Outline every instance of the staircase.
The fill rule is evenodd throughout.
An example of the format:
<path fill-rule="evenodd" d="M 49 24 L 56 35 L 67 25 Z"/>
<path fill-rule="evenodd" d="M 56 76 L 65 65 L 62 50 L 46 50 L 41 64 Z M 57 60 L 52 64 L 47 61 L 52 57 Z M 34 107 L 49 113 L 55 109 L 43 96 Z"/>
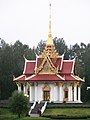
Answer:
<path fill-rule="evenodd" d="M 33 117 L 39 117 L 40 115 L 39 114 L 39 110 L 41 110 L 41 109 L 44 105 L 44 103 L 36 103 L 35 107 L 33 107 L 35 108 L 31 110 L 30 116 Z"/>

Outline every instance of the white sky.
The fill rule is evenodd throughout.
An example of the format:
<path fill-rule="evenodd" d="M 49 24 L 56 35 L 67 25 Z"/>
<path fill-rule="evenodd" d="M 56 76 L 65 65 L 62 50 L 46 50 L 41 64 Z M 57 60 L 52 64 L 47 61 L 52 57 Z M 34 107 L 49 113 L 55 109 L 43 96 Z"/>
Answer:
<path fill-rule="evenodd" d="M 49 9 L 49 0 L 0 0 L 0 38 L 4 39 L 8 44 L 12 43 L 12 44 L 16 42 L 16 40 L 20 40 L 23 44 L 28 44 L 30 47 L 37 46 L 41 39 L 43 40 L 47 40 L 48 29 Z M 68 46 L 71 44 L 72 45 L 74 45 L 76 43 L 80 44 L 80 42 L 84 42 L 85 44 L 90 43 L 90 0 L 52 0 L 52 31 L 53 37 L 64 38 L 65 41 Z"/>

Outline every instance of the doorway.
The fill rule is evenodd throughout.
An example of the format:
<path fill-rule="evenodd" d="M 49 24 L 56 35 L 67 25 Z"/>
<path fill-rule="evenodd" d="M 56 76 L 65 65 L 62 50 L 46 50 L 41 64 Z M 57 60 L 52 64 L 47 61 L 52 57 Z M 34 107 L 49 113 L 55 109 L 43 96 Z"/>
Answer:
<path fill-rule="evenodd" d="M 69 89 L 65 88 L 64 93 L 64 101 L 68 101 L 68 90 Z"/>
<path fill-rule="evenodd" d="M 43 97 L 44 101 L 49 101 L 50 99 L 50 91 L 43 91 Z"/>
<path fill-rule="evenodd" d="M 48 84 L 45 84 L 43 88 L 43 100 L 46 101 L 50 101 L 50 88 Z"/>

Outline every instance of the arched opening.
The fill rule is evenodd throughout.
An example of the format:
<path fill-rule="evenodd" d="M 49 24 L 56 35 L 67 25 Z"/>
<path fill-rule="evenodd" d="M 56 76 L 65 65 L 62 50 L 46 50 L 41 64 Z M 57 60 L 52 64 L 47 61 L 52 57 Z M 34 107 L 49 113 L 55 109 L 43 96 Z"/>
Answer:
<path fill-rule="evenodd" d="M 45 84 L 43 88 L 43 100 L 46 101 L 50 101 L 50 88 L 48 84 Z"/>

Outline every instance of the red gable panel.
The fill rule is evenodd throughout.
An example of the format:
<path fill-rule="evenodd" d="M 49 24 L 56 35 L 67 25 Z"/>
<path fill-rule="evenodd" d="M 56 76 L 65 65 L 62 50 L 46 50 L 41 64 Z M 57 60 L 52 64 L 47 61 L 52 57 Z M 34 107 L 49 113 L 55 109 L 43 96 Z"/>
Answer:
<path fill-rule="evenodd" d="M 37 75 L 33 75 L 27 78 L 26 81 L 63 81 L 65 79 L 63 78 L 59 75 L 53 74 L 39 74 Z"/>
<path fill-rule="evenodd" d="M 23 74 L 27 74 L 25 75 L 29 74 L 33 74 L 34 73 L 35 65 L 36 62 L 34 61 L 26 61 L 25 64 L 24 70 Z"/>
<path fill-rule="evenodd" d="M 73 73 L 74 65 L 74 61 L 67 60 L 66 62 L 65 60 L 63 61 L 62 72 L 60 73 L 66 74 Z"/>

